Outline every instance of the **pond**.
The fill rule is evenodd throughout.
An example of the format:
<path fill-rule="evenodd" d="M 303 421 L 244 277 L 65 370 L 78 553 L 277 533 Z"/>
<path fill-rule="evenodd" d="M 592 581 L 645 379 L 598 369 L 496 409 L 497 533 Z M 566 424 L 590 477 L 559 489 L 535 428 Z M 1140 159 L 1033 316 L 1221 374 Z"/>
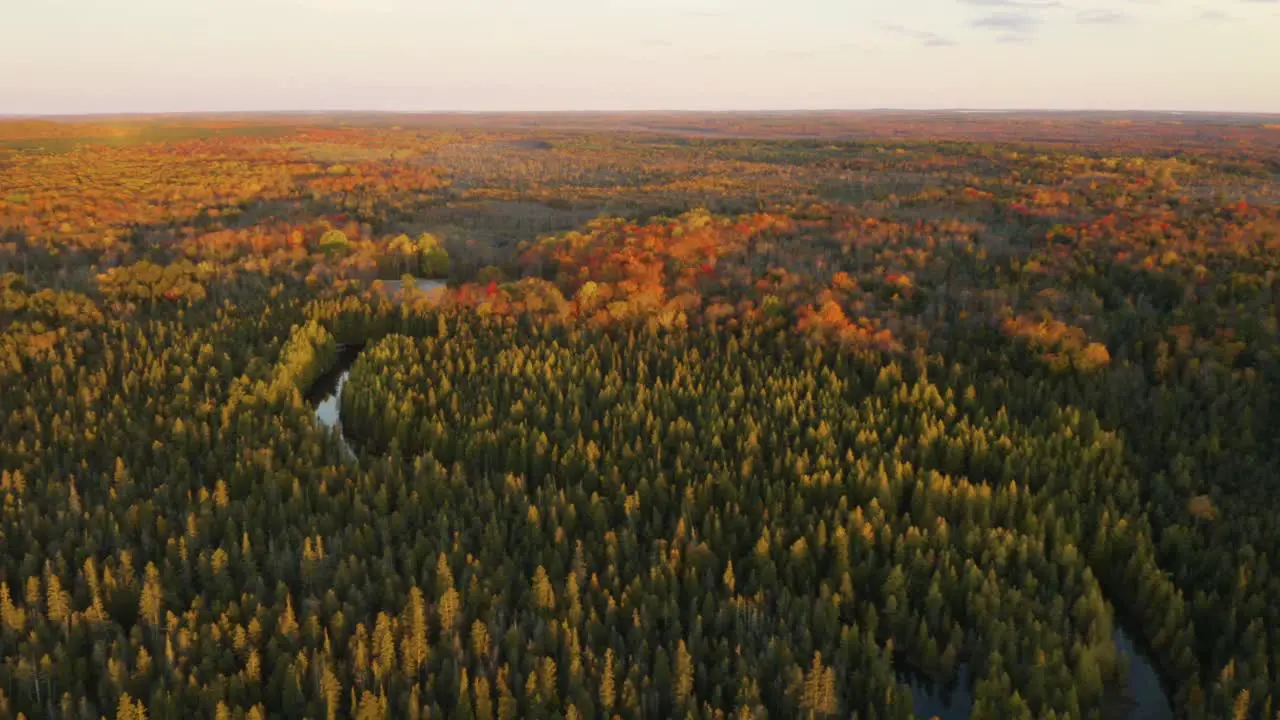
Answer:
<path fill-rule="evenodd" d="M 430 297 L 441 294 L 446 286 L 445 280 L 417 278 L 414 282 L 416 289 Z M 382 291 L 389 296 L 393 297 L 399 293 L 403 287 L 403 283 L 401 279 L 393 280 L 381 280 Z"/>

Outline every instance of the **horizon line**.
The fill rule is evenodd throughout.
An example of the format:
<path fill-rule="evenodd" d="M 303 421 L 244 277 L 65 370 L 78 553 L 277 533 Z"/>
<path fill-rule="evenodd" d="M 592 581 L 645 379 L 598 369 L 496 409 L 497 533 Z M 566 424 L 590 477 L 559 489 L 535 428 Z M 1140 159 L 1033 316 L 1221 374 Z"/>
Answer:
<path fill-rule="evenodd" d="M 820 108 L 688 109 L 666 108 L 604 109 L 519 109 L 497 110 L 441 109 L 428 110 L 330 109 L 291 109 L 94 111 L 61 113 L 23 112 L 0 112 L 0 120 L 49 119 L 178 117 L 218 116 L 349 115 L 424 116 L 450 116 L 649 115 L 664 114 L 689 115 L 780 115 L 859 114 L 1075 114 L 1235 116 L 1280 117 L 1280 111 L 1235 110 L 1123 109 L 1050 107 L 946 107 L 924 108 L 896 107 L 870 107 L 866 108 Z"/>

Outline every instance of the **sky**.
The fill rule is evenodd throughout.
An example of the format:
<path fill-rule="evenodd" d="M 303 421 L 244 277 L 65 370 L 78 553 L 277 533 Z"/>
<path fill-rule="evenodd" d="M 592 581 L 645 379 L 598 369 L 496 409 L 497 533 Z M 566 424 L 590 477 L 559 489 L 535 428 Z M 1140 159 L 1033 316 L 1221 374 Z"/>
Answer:
<path fill-rule="evenodd" d="M 1151 110 L 1280 112 L 1280 0 L 451 0 L 4 0 L 0 24 L 0 114 L 303 110 L 480 111 L 545 110 L 1041 109 Z"/>

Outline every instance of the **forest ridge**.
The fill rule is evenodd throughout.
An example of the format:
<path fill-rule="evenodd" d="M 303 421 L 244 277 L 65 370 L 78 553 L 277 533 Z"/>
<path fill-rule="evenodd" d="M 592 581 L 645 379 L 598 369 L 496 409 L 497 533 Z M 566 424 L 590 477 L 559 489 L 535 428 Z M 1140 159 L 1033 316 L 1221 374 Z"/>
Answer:
<path fill-rule="evenodd" d="M 1280 718 L 1280 580 L 1268 567 L 1280 545 L 1275 478 L 1280 477 L 1280 118 L 1189 114 L 832 112 L 803 114 L 251 115 L 0 120 L 0 718 L 710 718 L 823 717 L 1124 718 L 1155 705 L 1176 718 Z M 327 392 L 337 422 L 316 407 Z"/>

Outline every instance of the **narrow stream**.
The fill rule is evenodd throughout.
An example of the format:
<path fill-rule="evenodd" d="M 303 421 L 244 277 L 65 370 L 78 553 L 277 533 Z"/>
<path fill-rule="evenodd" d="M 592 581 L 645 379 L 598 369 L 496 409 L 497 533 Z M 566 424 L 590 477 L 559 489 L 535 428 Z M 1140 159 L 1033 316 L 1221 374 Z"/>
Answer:
<path fill-rule="evenodd" d="M 352 345 L 341 347 L 335 366 L 316 381 L 308 392 L 307 399 L 314 409 L 316 421 L 319 425 L 335 432 L 340 451 L 344 460 L 353 462 L 356 456 L 341 427 L 341 393 L 350 372 L 350 368 L 364 347 Z"/>
<path fill-rule="evenodd" d="M 1121 657 L 1128 663 L 1127 684 L 1125 690 L 1128 712 L 1121 716 L 1130 720 L 1173 720 L 1175 715 L 1170 698 L 1151 659 L 1138 645 L 1123 627 L 1117 626 L 1112 636 Z"/>
<path fill-rule="evenodd" d="M 363 349 L 363 345 L 346 345 L 340 347 L 338 358 L 333 368 L 320 377 L 307 392 L 306 398 L 314 408 L 317 424 L 336 432 L 339 447 L 344 460 L 355 462 L 356 455 L 341 426 L 341 395 L 353 363 Z M 419 291 L 429 294 L 439 293 L 446 285 L 445 281 L 433 279 L 419 279 L 414 283 Z M 383 291 L 393 296 L 401 291 L 402 284 L 401 280 L 383 281 Z"/>

